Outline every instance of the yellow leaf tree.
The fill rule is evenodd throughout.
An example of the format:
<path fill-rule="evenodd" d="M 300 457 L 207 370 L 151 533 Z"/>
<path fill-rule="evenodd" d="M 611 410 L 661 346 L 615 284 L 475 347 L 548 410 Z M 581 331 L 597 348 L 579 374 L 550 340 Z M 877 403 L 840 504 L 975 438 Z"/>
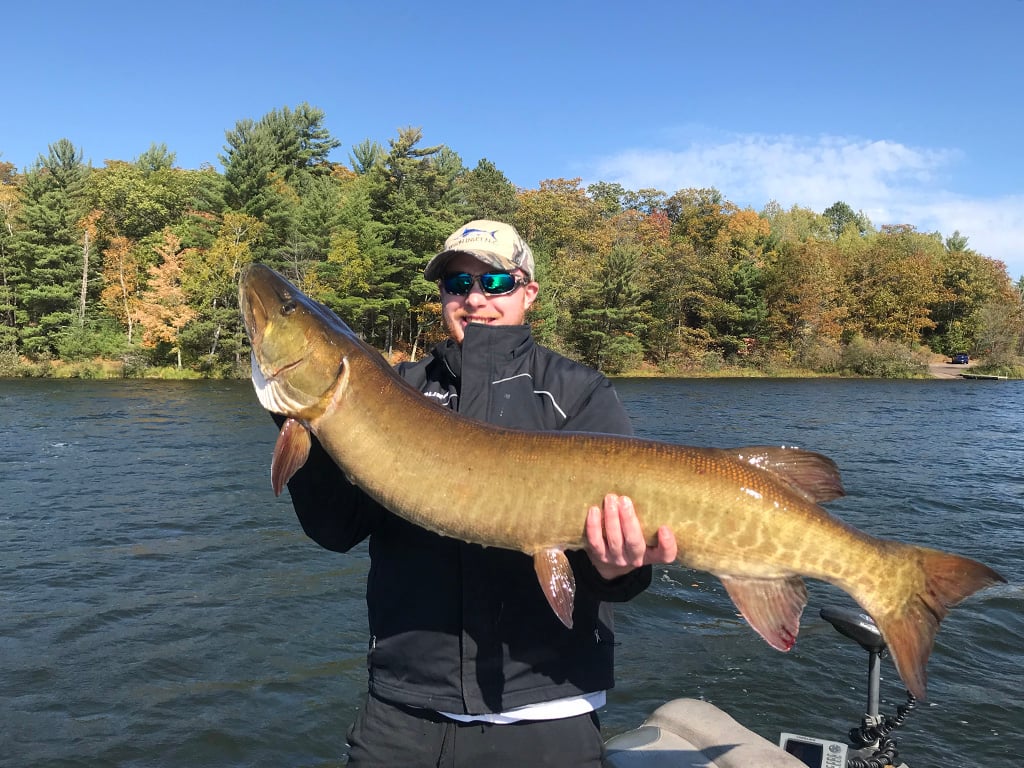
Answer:
<path fill-rule="evenodd" d="M 177 356 L 177 369 L 182 367 L 181 352 L 178 336 L 182 328 L 196 316 L 195 310 L 188 305 L 182 285 L 182 273 L 186 250 L 181 248 L 180 240 L 169 228 L 163 231 L 163 242 L 154 248 L 159 261 L 150 267 L 148 284 L 137 305 L 138 324 L 143 328 L 142 346 L 153 349 L 160 343 L 170 343 Z"/>
<path fill-rule="evenodd" d="M 140 265 L 135 243 L 125 236 L 115 236 L 110 239 L 108 247 L 103 251 L 103 287 L 101 293 L 101 301 L 111 315 L 123 323 L 127 329 L 127 342 L 132 343 L 136 313 L 135 306 L 138 294 Z"/>

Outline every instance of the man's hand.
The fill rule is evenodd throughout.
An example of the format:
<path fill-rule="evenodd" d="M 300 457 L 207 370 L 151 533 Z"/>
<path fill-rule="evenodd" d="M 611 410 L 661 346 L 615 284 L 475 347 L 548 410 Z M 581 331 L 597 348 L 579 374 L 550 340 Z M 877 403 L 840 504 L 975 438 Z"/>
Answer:
<path fill-rule="evenodd" d="M 608 581 L 619 577 L 640 566 L 657 563 L 670 563 L 677 559 L 677 545 L 673 532 L 666 526 L 661 526 L 657 532 L 657 545 L 648 547 L 630 497 L 609 494 L 605 497 L 603 510 L 596 506 L 591 507 L 588 512 L 585 529 L 587 545 L 586 550 L 599 574 Z"/>

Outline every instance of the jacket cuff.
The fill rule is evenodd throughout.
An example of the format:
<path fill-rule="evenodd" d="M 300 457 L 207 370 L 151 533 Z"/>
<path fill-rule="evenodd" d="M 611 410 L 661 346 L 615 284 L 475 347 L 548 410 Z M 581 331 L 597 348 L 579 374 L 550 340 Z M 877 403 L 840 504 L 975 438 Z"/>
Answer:
<path fill-rule="evenodd" d="M 652 566 L 642 566 L 614 579 L 606 579 L 597 571 L 586 552 L 578 549 L 568 553 L 578 588 L 582 585 L 597 598 L 605 602 L 628 602 L 648 588 L 652 580 L 653 570 Z"/>

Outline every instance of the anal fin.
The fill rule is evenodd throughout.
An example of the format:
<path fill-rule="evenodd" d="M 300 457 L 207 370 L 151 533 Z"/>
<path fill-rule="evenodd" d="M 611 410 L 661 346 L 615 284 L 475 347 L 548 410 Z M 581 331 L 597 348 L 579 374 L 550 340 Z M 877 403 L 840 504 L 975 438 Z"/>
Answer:
<path fill-rule="evenodd" d="M 293 418 L 288 418 L 282 426 L 276 442 L 271 465 L 271 476 L 272 484 L 275 495 L 279 496 L 285 485 L 298 469 L 302 467 L 308 458 L 311 447 L 311 437 L 306 427 Z"/>
<path fill-rule="evenodd" d="M 798 576 L 776 579 L 756 579 L 721 576 L 721 580 L 733 602 L 746 620 L 771 646 L 781 651 L 788 651 L 795 643 L 799 629 L 801 615 L 807 600 L 807 589 L 802 579 Z"/>
<path fill-rule="evenodd" d="M 559 549 L 551 548 L 534 553 L 534 567 L 542 590 L 549 604 L 561 622 L 570 630 L 573 626 L 573 615 L 575 588 L 575 578 L 570 564 L 564 552 Z"/>

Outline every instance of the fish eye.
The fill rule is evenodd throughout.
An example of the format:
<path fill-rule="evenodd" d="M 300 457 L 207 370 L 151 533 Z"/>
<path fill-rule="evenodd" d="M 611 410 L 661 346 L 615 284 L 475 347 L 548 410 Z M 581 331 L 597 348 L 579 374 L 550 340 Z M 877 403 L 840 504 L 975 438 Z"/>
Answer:
<path fill-rule="evenodd" d="M 297 308 L 297 304 L 295 300 L 290 298 L 281 305 L 281 314 L 286 316 L 292 314 Z"/>

